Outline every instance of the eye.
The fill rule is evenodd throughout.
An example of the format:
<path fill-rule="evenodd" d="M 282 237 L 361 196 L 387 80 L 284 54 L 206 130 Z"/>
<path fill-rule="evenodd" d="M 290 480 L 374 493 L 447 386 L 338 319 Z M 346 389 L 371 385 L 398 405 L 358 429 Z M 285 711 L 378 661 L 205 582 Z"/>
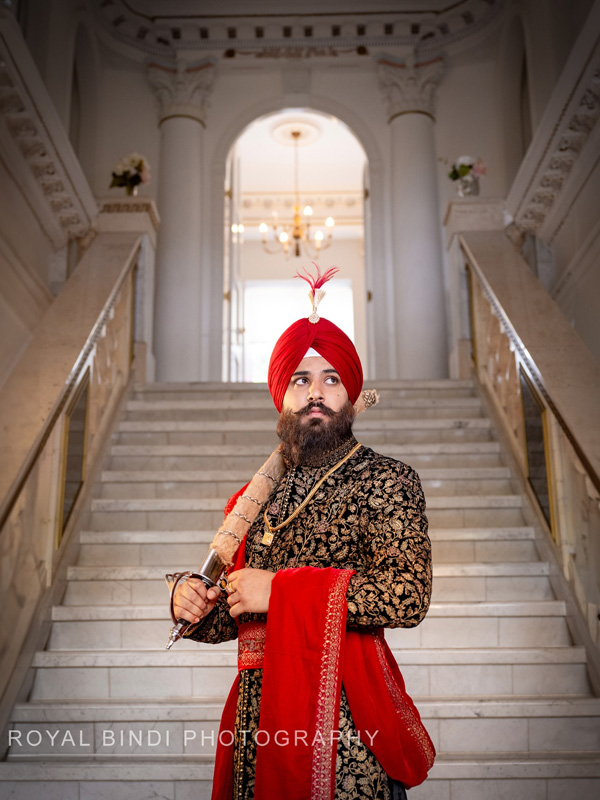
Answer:
<path fill-rule="evenodd" d="M 335 385 L 339 383 L 339 379 L 337 376 L 333 375 L 329 375 L 325 380 L 325 384 Z"/>
<path fill-rule="evenodd" d="M 305 377 L 301 377 L 303 376 L 297 378 L 291 383 L 295 386 L 303 386 L 308 384 L 308 379 Z"/>

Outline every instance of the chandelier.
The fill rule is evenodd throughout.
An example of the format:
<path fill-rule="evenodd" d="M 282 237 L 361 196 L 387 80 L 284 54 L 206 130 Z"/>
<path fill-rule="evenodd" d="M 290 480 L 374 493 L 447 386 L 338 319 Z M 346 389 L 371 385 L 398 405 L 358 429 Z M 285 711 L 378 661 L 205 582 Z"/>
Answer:
<path fill-rule="evenodd" d="M 319 252 L 328 248 L 332 242 L 333 228 L 335 224 L 333 217 L 329 217 L 324 221 L 327 229 L 327 239 L 321 230 L 311 231 L 311 219 L 313 212 L 311 206 L 307 205 L 300 214 L 299 175 L 299 158 L 298 153 L 299 141 L 302 135 L 300 130 L 293 130 L 289 133 L 293 139 L 294 149 L 294 206 L 293 221 L 287 224 L 276 221 L 271 225 L 272 237 L 270 243 L 267 237 L 269 230 L 267 223 L 263 222 L 259 225 L 259 231 L 262 235 L 262 241 L 263 249 L 269 254 L 275 254 L 283 252 L 287 259 L 292 254 L 298 258 L 303 252 L 310 257 L 316 257 Z"/>

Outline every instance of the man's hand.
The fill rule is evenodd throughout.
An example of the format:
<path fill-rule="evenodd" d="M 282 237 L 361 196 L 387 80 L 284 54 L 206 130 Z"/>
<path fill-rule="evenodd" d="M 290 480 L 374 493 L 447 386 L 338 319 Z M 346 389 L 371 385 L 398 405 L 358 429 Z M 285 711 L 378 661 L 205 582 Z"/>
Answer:
<path fill-rule="evenodd" d="M 200 579 L 192 578 L 178 585 L 174 595 L 173 606 L 175 617 L 193 623 L 197 623 L 213 609 L 220 594 L 219 588 L 213 587 L 207 590 L 206 586 Z"/>
<path fill-rule="evenodd" d="M 268 611 L 271 589 L 271 584 L 275 574 L 265 570 L 250 568 L 245 568 L 232 572 L 228 577 L 228 583 L 232 590 L 227 601 L 231 609 L 230 615 L 234 618 L 243 613 L 264 613 Z"/>

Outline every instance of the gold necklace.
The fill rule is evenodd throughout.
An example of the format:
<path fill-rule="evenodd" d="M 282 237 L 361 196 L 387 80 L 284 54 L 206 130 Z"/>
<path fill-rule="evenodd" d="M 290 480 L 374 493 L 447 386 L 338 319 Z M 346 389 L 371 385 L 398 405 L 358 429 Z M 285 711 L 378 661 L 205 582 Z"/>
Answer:
<path fill-rule="evenodd" d="M 267 511 L 266 507 L 263 516 L 264 522 L 267 529 L 262 539 L 262 543 L 269 545 L 272 543 L 274 533 L 284 528 L 302 511 L 311 500 L 325 480 L 329 477 L 343 465 L 362 445 L 358 442 L 346 456 L 345 456 L 326 473 L 316 484 L 301 504 L 294 510 L 290 516 L 278 525 L 272 526 L 267 519 Z"/>

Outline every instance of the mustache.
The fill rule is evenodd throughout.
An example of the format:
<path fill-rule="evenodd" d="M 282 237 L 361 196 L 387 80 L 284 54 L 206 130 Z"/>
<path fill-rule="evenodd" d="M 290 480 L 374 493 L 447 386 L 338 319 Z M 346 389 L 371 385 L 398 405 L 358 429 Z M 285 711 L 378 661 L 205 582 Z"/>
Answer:
<path fill-rule="evenodd" d="M 316 408 L 320 410 L 327 416 L 331 417 L 335 416 L 335 412 L 324 404 L 320 402 L 311 401 L 302 409 L 298 411 L 293 412 L 295 416 L 300 417 L 307 415 L 312 409 Z"/>

